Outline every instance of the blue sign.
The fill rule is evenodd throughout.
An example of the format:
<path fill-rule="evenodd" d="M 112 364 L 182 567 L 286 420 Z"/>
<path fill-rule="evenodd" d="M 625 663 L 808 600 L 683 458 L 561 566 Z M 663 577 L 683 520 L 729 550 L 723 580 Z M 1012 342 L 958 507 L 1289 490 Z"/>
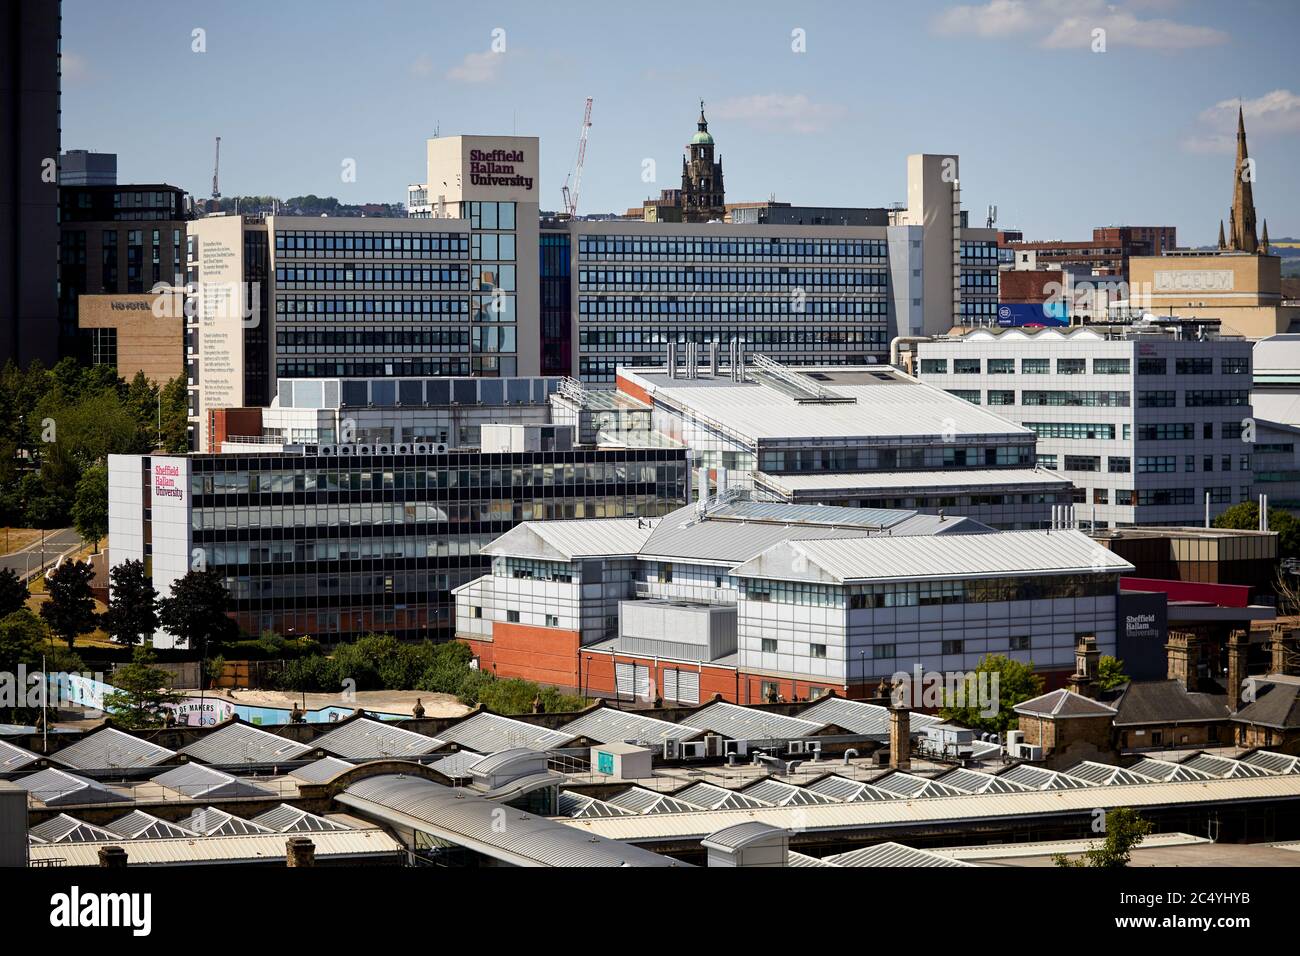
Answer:
<path fill-rule="evenodd" d="M 1002 327 L 1064 327 L 1069 325 L 1069 318 L 1067 304 L 1063 302 L 1051 302 L 1039 304 L 1015 303 L 999 303 L 997 314 L 998 325 Z"/>

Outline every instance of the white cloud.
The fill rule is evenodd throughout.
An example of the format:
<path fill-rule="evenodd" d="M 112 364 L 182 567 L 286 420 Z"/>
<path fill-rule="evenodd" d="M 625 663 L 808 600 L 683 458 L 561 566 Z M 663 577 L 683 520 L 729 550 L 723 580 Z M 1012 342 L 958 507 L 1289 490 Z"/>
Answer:
<path fill-rule="evenodd" d="M 708 113 L 716 118 L 740 122 L 767 129 L 781 129 L 803 134 L 822 132 L 844 114 L 844 108 L 834 104 L 816 103 L 803 94 L 756 94 L 748 96 L 730 98 L 708 108 Z"/>
<path fill-rule="evenodd" d="M 1181 23 L 1168 19 L 1142 19 L 1129 8 L 1164 7 L 1169 3 L 1155 3 L 1150 0 L 1128 0 L 1127 7 L 1098 0 L 991 0 L 983 5 L 957 5 L 946 10 L 933 20 L 933 27 L 938 33 L 993 38 L 1017 36 L 1035 36 L 1039 45 L 1049 49 L 1091 48 L 1094 30 L 1105 29 L 1107 48 L 1125 46 L 1150 50 L 1179 50 L 1217 45 L 1229 41 L 1229 34 L 1214 28 Z"/>
<path fill-rule="evenodd" d="M 1198 117 L 1202 130 L 1185 138 L 1182 142 L 1183 148 L 1192 153 L 1231 153 L 1235 150 L 1237 113 L 1239 105 L 1245 117 L 1248 137 L 1253 140 L 1300 133 L 1300 96 L 1287 89 L 1277 89 L 1253 99 L 1242 100 L 1225 99 L 1202 111 Z"/>
<path fill-rule="evenodd" d="M 446 78 L 454 82 L 473 84 L 480 84 L 490 82 L 496 78 L 503 55 L 489 51 L 467 54 L 460 63 L 452 67 L 446 74 Z"/>

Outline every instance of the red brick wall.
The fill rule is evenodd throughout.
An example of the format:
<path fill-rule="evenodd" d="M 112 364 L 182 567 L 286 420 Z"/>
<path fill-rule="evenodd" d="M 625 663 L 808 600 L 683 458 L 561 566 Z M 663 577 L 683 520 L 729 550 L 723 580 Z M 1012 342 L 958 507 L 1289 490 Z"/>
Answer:
<path fill-rule="evenodd" d="M 481 667 L 503 678 L 516 677 L 568 689 L 577 688 L 577 677 L 579 636 L 578 631 L 501 622 L 493 622 L 493 641 L 463 640 L 479 658 Z"/>
<path fill-rule="evenodd" d="M 1061 295 L 1063 288 L 1063 273 L 1059 270 L 1006 270 L 999 273 L 999 300 L 1003 302 L 1039 304 L 1045 302 L 1050 295 Z"/>

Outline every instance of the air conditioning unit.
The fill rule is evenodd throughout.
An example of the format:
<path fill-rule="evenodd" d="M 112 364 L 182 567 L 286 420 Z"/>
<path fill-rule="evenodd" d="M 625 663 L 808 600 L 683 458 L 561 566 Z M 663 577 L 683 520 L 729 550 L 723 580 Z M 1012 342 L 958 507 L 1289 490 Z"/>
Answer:
<path fill-rule="evenodd" d="M 1023 743 L 1024 737 L 1024 732 L 1016 729 L 1007 731 L 1005 748 L 1008 754 L 1015 755 L 1019 746 Z"/>
<path fill-rule="evenodd" d="M 407 455 L 412 454 L 413 446 L 409 444 L 399 444 L 394 447 L 394 453 L 400 455 Z"/>
<path fill-rule="evenodd" d="M 339 445 L 337 448 L 338 455 L 348 457 L 352 456 L 354 453 L 354 447 L 350 445 Z"/>
<path fill-rule="evenodd" d="M 1040 761 L 1043 757 L 1043 752 L 1040 746 L 1021 743 L 1016 746 L 1015 756 L 1020 759 L 1030 761 Z"/>
<path fill-rule="evenodd" d="M 667 760 L 676 759 L 678 755 L 678 741 L 675 739 L 668 739 L 663 742 L 663 758 Z"/>
<path fill-rule="evenodd" d="M 382 455 L 391 455 L 393 452 L 393 446 L 386 444 L 382 444 L 375 446 L 375 454 Z"/>
<path fill-rule="evenodd" d="M 723 743 L 723 738 L 719 735 L 707 735 L 704 740 L 706 755 L 711 756 L 724 756 Z"/>
<path fill-rule="evenodd" d="M 366 444 L 360 444 L 355 446 L 355 453 L 358 455 L 370 455 L 374 453 L 373 446 Z"/>
<path fill-rule="evenodd" d="M 430 445 L 426 443 L 418 443 L 413 446 L 414 453 L 422 455 L 430 453 Z"/>
<path fill-rule="evenodd" d="M 680 743 L 679 753 L 682 759 L 704 759 L 708 754 L 708 749 L 705 741 L 689 741 Z"/>
<path fill-rule="evenodd" d="M 336 449 L 334 445 L 320 445 L 317 449 L 317 454 L 321 456 L 334 456 L 336 453 Z"/>
<path fill-rule="evenodd" d="M 432 445 L 432 452 L 435 454 L 444 454 L 448 452 L 449 448 L 448 443 L 440 442 Z"/>

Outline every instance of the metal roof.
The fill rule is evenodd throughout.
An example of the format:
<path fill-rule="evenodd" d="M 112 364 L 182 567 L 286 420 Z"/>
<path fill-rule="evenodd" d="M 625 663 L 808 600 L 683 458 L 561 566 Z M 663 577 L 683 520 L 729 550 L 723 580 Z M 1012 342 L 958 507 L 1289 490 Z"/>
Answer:
<path fill-rule="evenodd" d="M 1157 782 L 1156 778 L 1146 776 L 1134 770 L 1092 761 L 1083 761 L 1068 768 L 1064 772 L 1071 777 L 1102 785 L 1133 784 Z"/>
<path fill-rule="evenodd" d="M 892 842 L 887 842 L 827 857 L 825 862 L 842 867 L 970 867 L 974 864 Z"/>
<path fill-rule="evenodd" d="M 276 796 L 274 791 L 258 785 L 245 778 L 240 778 L 202 764 L 185 764 L 166 771 L 151 778 L 150 782 L 192 799 L 209 799 L 243 797 L 265 797 Z"/>
<path fill-rule="evenodd" d="M 880 537 L 841 537 L 831 540 L 800 540 L 781 543 L 731 571 L 735 576 L 835 583 L 958 579 L 1018 575 L 1037 575 L 1133 571 L 1132 565 L 1077 530 L 1009 531 L 975 535 Z"/>
<path fill-rule="evenodd" d="M 859 526 L 835 527 L 820 525 L 779 524 L 768 521 L 745 522 L 729 520 L 699 519 L 694 508 L 689 506 L 665 516 L 639 550 L 642 560 L 670 559 L 732 565 L 746 561 L 777 543 L 793 538 L 837 538 L 847 536 L 866 536 L 870 530 Z"/>
<path fill-rule="evenodd" d="M 132 798 L 89 779 L 77 776 L 55 768 L 48 768 L 32 774 L 18 778 L 13 781 L 47 806 L 71 806 L 91 804 L 129 802 Z"/>
<path fill-rule="evenodd" d="M 1096 838 L 1074 839 L 935 848 L 930 852 L 954 859 L 971 861 L 1034 857 L 1041 857 L 1082 852 L 1097 845 Z M 1150 833 L 1140 841 L 1141 848 L 1148 849 L 1158 847 L 1180 846 L 1211 843 L 1208 838 L 1195 836 L 1185 833 Z"/>
<path fill-rule="evenodd" d="M 805 787 L 799 787 L 769 778 L 756 782 L 742 789 L 743 795 L 755 798 L 773 806 L 802 806 L 835 802 L 834 798 Z"/>
<path fill-rule="evenodd" d="M 429 766 L 450 778 L 460 778 L 467 777 L 474 765 L 483 759 L 484 755 L 465 749 L 446 757 L 431 762 Z"/>
<path fill-rule="evenodd" d="M 787 866 L 792 867 L 835 867 L 836 864 L 820 859 L 800 853 L 789 851 L 787 857 Z"/>
<path fill-rule="evenodd" d="M 1099 785 L 1052 770 L 1027 764 L 1021 764 L 999 774 L 999 778 L 1023 785 L 1035 791 L 1046 791 L 1080 789 L 1088 788 Z"/>
<path fill-rule="evenodd" d="M 174 837 L 191 838 L 199 835 L 198 833 L 140 810 L 135 810 L 109 823 L 107 828 L 120 837 L 127 839 L 158 839 Z"/>
<path fill-rule="evenodd" d="M 303 809 L 286 804 L 280 805 L 253 818 L 253 822 L 274 831 L 283 833 L 294 832 L 313 832 L 347 830 L 352 828 L 330 819 L 310 813 Z"/>
<path fill-rule="evenodd" d="M 1021 792 L 1034 789 L 1026 785 L 1009 780 L 1004 777 L 966 768 L 956 768 L 938 776 L 935 780 L 969 793 L 1004 793 Z"/>
<path fill-rule="evenodd" d="M 871 787 L 909 799 L 925 797 L 957 796 L 964 792 L 951 785 L 901 771 L 897 771 L 871 780 Z"/>
<path fill-rule="evenodd" d="M 22 748 L 0 740 L 0 774 L 18 770 L 31 764 L 40 759 L 38 755 Z"/>
<path fill-rule="evenodd" d="M 102 841 L 119 839 L 117 834 L 61 813 L 29 829 L 29 835 L 37 838 L 41 843 L 54 844 Z"/>
<path fill-rule="evenodd" d="M 889 740 L 888 709 L 880 705 L 833 696 L 821 699 L 799 712 L 798 716 L 803 719 L 813 721 L 823 725 L 835 725 L 853 733 L 886 741 Z M 918 713 L 910 713 L 909 729 L 913 734 L 924 728 L 942 722 L 940 717 Z"/>
<path fill-rule="evenodd" d="M 274 832 L 269 828 L 214 807 L 199 808 L 180 822 L 183 827 L 205 836 L 234 836 Z"/>
<path fill-rule="evenodd" d="M 1256 751 L 1240 758 L 1244 762 L 1279 774 L 1300 774 L 1300 756 L 1293 756 L 1267 751 Z"/>
<path fill-rule="evenodd" d="M 701 843 L 707 848 L 715 848 L 730 851 L 740 849 L 758 842 L 763 842 L 779 837 L 788 838 L 788 832 L 760 822 L 743 822 L 732 825 L 708 835 Z"/>
<path fill-rule="evenodd" d="M 308 783 L 317 784 L 328 781 L 340 773 L 352 769 L 355 765 L 350 762 L 337 757 L 328 756 L 295 769 L 290 772 L 290 776 Z"/>
<path fill-rule="evenodd" d="M 773 805 L 751 795 L 728 789 L 706 782 L 700 781 L 674 793 L 677 799 L 711 810 L 724 809 L 738 809 L 768 807 Z"/>
<path fill-rule="evenodd" d="M 985 490 L 1001 487 L 1044 486 L 1057 487 L 1068 486 L 1071 481 L 1050 470 L 1026 468 L 967 469 L 968 468 L 898 471 L 812 472 L 787 474 L 755 473 L 755 482 L 782 494 L 795 495 L 802 493 L 835 491 L 843 493 L 900 491 L 910 495 L 933 489 L 958 491 L 969 488 Z"/>
<path fill-rule="evenodd" d="M 635 518 L 603 518 L 598 520 L 584 519 L 556 520 L 523 523 L 508 531 L 481 549 L 480 554 L 532 557 L 542 560 L 567 562 L 584 557 L 607 556 L 632 556 L 637 554 L 653 530 L 657 519 Z"/>
<path fill-rule="evenodd" d="M 615 806 L 587 795 L 574 793 L 569 791 L 561 791 L 558 799 L 557 816 L 562 816 L 578 818 L 601 816 L 613 816 L 630 815 L 633 811 Z"/>
<path fill-rule="evenodd" d="M 995 819 L 1018 819 L 1057 814 L 1088 815 L 1096 808 L 1175 806 L 1236 801 L 1300 798 L 1300 775 L 1273 775 L 1261 778 L 1223 779 L 1185 783 L 1167 783 L 998 794 L 977 794 L 930 799 L 876 801 L 633 816 L 617 818 L 563 821 L 564 825 L 583 833 L 636 842 L 699 839 L 734 822 L 752 819 L 778 827 L 813 832 Z"/>
<path fill-rule="evenodd" d="M 1016 704 L 1013 709 L 1018 713 L 1062 718 L 1085 717 L 1113 717 L 1117 712 L 1115 708 L 1066 689 L 1061 688 Z"/>
<path fill-rule="evenodd" d="M 152 866 L 253 863 L 284 859 L 287 852 L 287 842 L 295 834 L 253 833 L 249 834 L 211 836 L 203 839 L 183 838 L 136 840 L 126 846 L 128 866 Z M 316 859 L 347 860 L 391 856 L 397 859 L 403 852 L 401 845 L 382 829 L 369 829 L 312 833 Z M 29 848 L 29 857 L 33 863 L 49 861 L 51 865 L 86 867 L 99 866 L 98 851 L 103 844 L 87 843 L 74 845 L 49 845 Z"/>
<path fill-rule="evenodd" d="M 441 731 L 440 739 L 485 754 L 518 748 L 545 750 L 561 746 L 573 739 L 574 735 L 565 729 L 556 730 L 486 712 L 480 712 Z"/>
<path fill-rule="evenodd" d="M 639 786 L 634 786 L 614 796 L 606 799 L 605 802 L 617 808 L 640 814 L 682 812 L 704 809 L 703 807 L 689 803 L 676 796 L 671 796 Z"/>
<path fill-rule="evenodd" d="M 602 706 L 564 725 L 562 730 L 574 738 L 584 737 L 600 743 L 611 743 L 631 740 L 652 745 L 659 745 L 670 739 L 685 739 L 699 734 L 698 728 Z"/>
<path fill-rule="evenodd" d="M 949 436 L 959 442 L 976 435 L 1024 435 L 1028 429 L 925 383 L 884 367 L 852 369 L 841 368 L 807 369 L 838 396 L 857 400 L 846 404 L 801 403 L 773 386 L 751 382 L 735 383 L 728 379 L 677 379 L 642 369 L 620 369 L 620 374 L 651 392 L 656 405 L 665 403 L 721 425 L 726 430 L 751 442 L 764 439 L 931 437 Z"/>
<path fill-rule="evenodd" d="M 49 759 L 62 765 L 81 770 L 97 770 L 156 766 L 176 756 L 175 752 L 114 728 L 106 727 L 85 736 L 80 740 L 51 754 Z"/>
<path fill-rule="evenodd" d="M 708 507 L 707 519 L 740 522 L 753 522 L 757 521 L 799 525 L 821 525 L 848 528 L 881 529 L 896 526 L 915 516 L 917 512 L 911 509 L 890 509 L 867 507 L 860 508 L 814 504 L 793 504 L 739 499 Z M 685 510 L 695 511 L 695 505 L 688 505 Z"/>
<path fill-rule="evenodd" d="M 1225 757 L 1202 753 L 1181 762 L 1183 766 L 1205 772 L 1219 778 L 1265 777 L 1274 772 L 1261 766 Z"/>
<path fill-rule="evenodd" d="M 738 705 L 723 701 L 718 701 L 710 704 L 684 718 L 691 726 L 717 733 L 727 738 L 738 740 L 795 739 L 814 735 L 826 725 L 821 722 Z"/>
<path fill-rule="evenodd" d="M 1213 779 L 1214 775 L 1205 772 L 1185 765 L 1155 758 L 1145 757 L 1130 765 L 1129 769 L 1136 773 L 1161 781 L 1175 781 L 1182 782 Z"/>
<path fill-rule="evenodd" d="M 414 756 L 428 753 L 443 745 L 442 740 L 368 718 L 360 717 L 349 721 L 315 739 L 311 746 L 336 756 L 356 760 Z"/>
<path fill-rule="evenodd" d="M 231 723 L 208 732 L 193 743 L 181 748 L 180 753 L 208 764 L 227 765 L 271 763 L 297 759 L 314 748 L 243 723 Z"/>
<path fill-rule="evenodd" d="M 671 866 L 684 864 L 652 852 L 572 829 L 566 823 L 503 807 L 498 803 L 473 796 L 460 789 L 446 788 L 422 778 L 390 775 L 362 779 L 336 796 L 337 801 L 363 814 L 392 825 L 419 830 L 503 862 L 524 866 Z M 507 816 L 507 826 L 499 825 L 503 810 Z M 654 817 L 679 817 L 685 814 L 659 814 Z"/>

